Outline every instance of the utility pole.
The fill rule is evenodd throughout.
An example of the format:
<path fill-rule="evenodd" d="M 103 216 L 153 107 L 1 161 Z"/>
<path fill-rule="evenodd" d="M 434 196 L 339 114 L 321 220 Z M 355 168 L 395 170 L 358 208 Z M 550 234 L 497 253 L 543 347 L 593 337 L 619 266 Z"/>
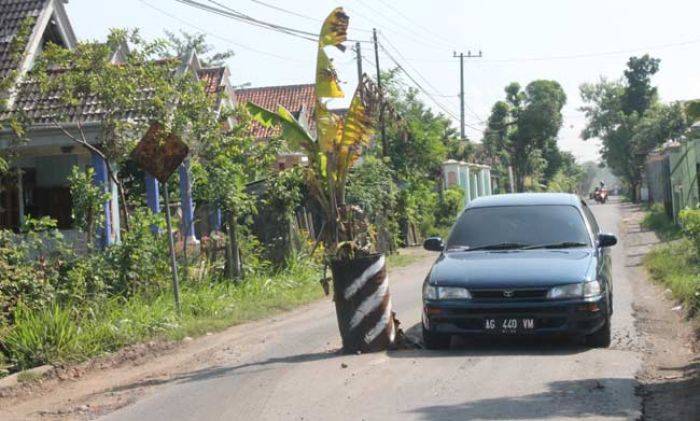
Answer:
<path fill-rule="evenodd" d="M 483 53 L 479 50 L 478 54 L 472 55 L 471 51 L 468 51 L 467 56 L 463 53 L 459 53 L 453 52 L 453 58 L 460 58 L 460 130 L 461 140 L 464 141 L 466 140 L 465 129 L 465 107 L 464 74 L 464 58 L 481 58 Z"/>
<path fill-rule="evenodd" d="M 361 47 L 361 43 L 356 41 L 355 48 L 357 64 L 358 78 L 358 83 L 362 84 L 363 73 Z"/>
<path fill-rule="evenodd" d="M 376 28 L 373 28 L 373 37 L 375 58 L 377 77 L 377 85 L 379 93 L 379 116 L 381 132 L 382 152 L 383 157 L 387 156 L 388 152 L 388 147 L 386 137 L 386 133 L 384 117 L 384 99 L 381 80 L 378 45 L 377 34 Z"/>

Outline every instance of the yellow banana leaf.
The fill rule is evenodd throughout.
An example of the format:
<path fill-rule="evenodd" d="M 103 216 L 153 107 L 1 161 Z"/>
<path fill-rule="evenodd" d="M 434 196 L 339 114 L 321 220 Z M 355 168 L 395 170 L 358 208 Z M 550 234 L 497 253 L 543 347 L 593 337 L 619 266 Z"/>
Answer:
<path fill-rule="evenodd" d="M 345 96 L 340 86 L 337 74 L 330 59 L 325 52 L 322 46 L 319 45 L 316 74 L 316 96 L 320 98 L 341 98 Z"/>
<path fill-rule="evenodd" d="M 325 20 L 322 27 L 319 39 L 319 47 L 321 48 L 332 45 L 338 48 L 342 51 L 345 51 L 345 46 L 341 44 L 347 40 L 347 31 L 349 23 L 349 16 L 345 14 L 342 7 L 335 8 Z"/>
<path fill-rule="evenodd" d="M 331 60 L 325 52 L 324 48 L 328 46 L 334 46 L 342 51 L 346 48 L 342 43 L 347 40 L 347 32 L 349 21 L 349 17 L 344 13 L 343 9 L 340 7 L 333 10 L 325 20 L 320 33 L 319 40 L 316 75 L 316 96 L 322 98 L 340 98 L 344 97 L 344 93 L 340 87 L 337 75 Z"/>
<path fill-rule="evenodd" d="M 266 127 L 271 127 L 276 124 L 280 126 L 282 131 L 282 137 L 293 146 L 300 146 L 308 150 L 312 148 L 313 139 L 306 129 L 296 120 L 288 110 L 281 106 L 279 108 L 278 113 L 273 112 L 257 105 L 249 101 L 246 106 L 252 116 L 253 120 Z"/>
<path fill-rule="evenodd" d="M 342 125 L 339 116 L 329 111 L 323 102 L 317 100 L 316 107 L 317 138 L 320 150 L 325 153 L 331 152 L 333 149 L 335 144 L 342 133 L 341 130 Z"/>
<path fill-rule="evenodd" d="M 343 185 L 349 170 L 359 158 L 363 148 L 368 145 L 373 133 L 371 114 L 363 102 L 359 87 L 355 93 L 344 121 L 342 134 L 336 147 L 337 161 L 337 178 Z"/>

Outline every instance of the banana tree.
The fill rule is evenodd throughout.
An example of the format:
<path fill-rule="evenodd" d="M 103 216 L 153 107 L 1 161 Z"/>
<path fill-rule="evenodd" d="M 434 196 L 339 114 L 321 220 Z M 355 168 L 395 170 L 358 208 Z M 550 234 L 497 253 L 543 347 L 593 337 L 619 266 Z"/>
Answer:
<path fill-rule="evenodd" d="M 384 255 L 372 253 L 372 241 L 369 226 L 361 209 L 346 204 L 345 197 L 349 172 L 371 140 L 374 132 L 373 103 L 364 99 L 360 85 L 356 90 L 344 119 L 328 109 L 326 100 L 344 97 L 336 72 L 326 51 L 327 47 L 335 47 L 344 52 L 349 19 L 342 8 L 336 8 L 324 21 L 319 37 L 316 76 L 315 133 L 311 133 L 283 107 L 273 112 L 249 102 L 248 107 L 255 120 L 267 127 L 275 125 L 280 127 L 282 137 L 294 147 L 304 150 L 310 160 L 305 176 L 309 190 L 325 214 L 325 224 L 321 234 L 327 253 L 327 259 L 333 274 L 334 298 L 344 349 L 351 352 L 384 349 L 394 342 L 396 327 L 391 309 Z"/>

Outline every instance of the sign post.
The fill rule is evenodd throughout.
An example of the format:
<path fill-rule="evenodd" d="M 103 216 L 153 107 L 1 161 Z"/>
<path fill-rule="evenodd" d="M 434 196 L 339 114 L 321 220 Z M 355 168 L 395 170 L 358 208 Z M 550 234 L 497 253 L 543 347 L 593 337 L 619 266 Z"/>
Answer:
<path fill-rule="evenodd" d="M 166 215 L 166 219 L 172 277 L 173 290 L 175 306 L 179 316 L 181 313 L 179 283 L 172 227 L 168 185 L 167 181 L 172 174 L 182 163 L 188 154 L 189 150 L 186 144 L 174 133 L 166 133 L 164 127 L 159 123 L 153 123 L 145 135 L 132 152 L 131 156 L 138 166 L 162 183 L 163 183 Z"/>

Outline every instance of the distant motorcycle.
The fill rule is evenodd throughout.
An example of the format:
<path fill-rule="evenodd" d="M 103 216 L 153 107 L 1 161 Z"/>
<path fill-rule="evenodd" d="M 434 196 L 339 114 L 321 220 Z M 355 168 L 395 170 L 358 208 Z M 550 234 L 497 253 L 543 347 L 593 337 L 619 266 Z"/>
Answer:
<path fill-rule="evenodd" d="M 608 192 L 607 189 L 602 188 L 604 189 L 599 189 L 593 193 L 593 198 L 597 203 L 604 204 L 607 200 L 608 196 Z"/>

